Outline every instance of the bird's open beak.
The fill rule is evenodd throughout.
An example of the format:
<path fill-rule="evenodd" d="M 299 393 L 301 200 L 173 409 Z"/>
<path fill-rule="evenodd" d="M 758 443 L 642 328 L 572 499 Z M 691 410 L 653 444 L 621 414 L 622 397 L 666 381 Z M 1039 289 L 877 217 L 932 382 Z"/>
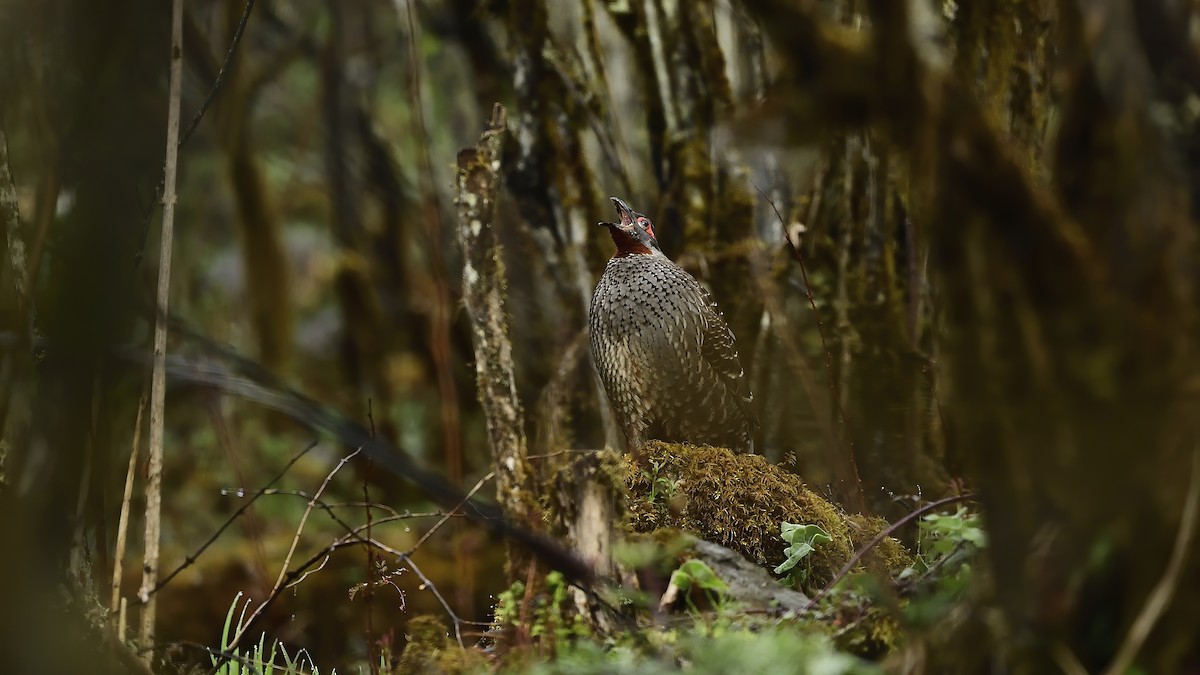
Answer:
<path fill-rule="evenodd" d="M 611 201 L 613 202 L 620 217 L 622 225 L 630 225 L 633 221 L 633 211 L 624 201 L 616 197 L 610 197 Z"/>

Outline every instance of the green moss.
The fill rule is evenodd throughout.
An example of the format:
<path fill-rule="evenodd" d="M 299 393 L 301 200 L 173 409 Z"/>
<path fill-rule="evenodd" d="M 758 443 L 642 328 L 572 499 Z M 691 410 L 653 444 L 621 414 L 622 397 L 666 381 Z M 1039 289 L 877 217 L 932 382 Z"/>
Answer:
<path fill-rule="evenodd" d="M 889 525 L 884 519 L 876 516 L 869 516 L 858 514 L 844 514 L 852 546 L 856 550 L 860 549 L 868 543 L 880 532 Z M 886 537 L 872 548 L 874 559 L 880 561 L 882 567 L 891 570 L 898 570 L 908 566 L 913 562 L 913 556 L 899 541 L 892 537 Z"/>
<path fill-rule="evenodd" d="M 868 607 L 858 618 L 844 628 L 834 634 L 834 644 L 840 649 L 864 658 L 879 659 L 900 645 L 903 639 L 903 628 L 894 616 L 877 607 Z"/>
<path fill-rule="evenodd" d="M 733 548 L 759 564 L 772 567 L 784 561 L 784 545 L 779 535 L 782 521 L 817 524 L 830 534 L 832 541 L 813 552 L 807 583 L 810 590 L 824 586 L 861 546 L 877 534 L 884 525 L 883 520 L 850 516 L 806 487 L 800 478 L 757 455 L 739 455 L 722 448 L 651 442 L 642 449 L 643 466 L 657 465 L 657 476 L 676 483 L 675 495 L 666 506 L 648 501 L 653 478 L 641 468 L 629 465 L 625 478 L 632 495 L 628 503 L 630 528 L 636 532 L 649 532 L 666 527 L 690 531 L 707 540 Z M 891 569 L 905 567 L 912 558 L 897 541 L 888 538 L 877 547 L 878 559 Z"/>
<path fill-rule="evenodd" d="M 489 661 L 483 653 L 472 649 L 465 649 L 453 641 L 447 633 L 447 628 L 440 617 L 429 615 L 419 615 L 409 621 L 406 631 L 408 642 L 395 669 L 395 673 L 416 674 L 438 674 L 483 672 L 489 669 Z"/>

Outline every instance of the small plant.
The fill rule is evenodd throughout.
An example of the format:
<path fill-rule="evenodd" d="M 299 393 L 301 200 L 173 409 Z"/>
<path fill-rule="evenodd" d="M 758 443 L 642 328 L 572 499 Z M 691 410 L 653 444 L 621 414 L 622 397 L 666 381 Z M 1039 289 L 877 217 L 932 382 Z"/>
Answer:
<path fill-rule="evenodd" d="M 806 581 L 811 565 L 811 560 L 801 568 L 800 563 L 813 553 L 818 545 L 831 543 L 833 538 L 817 524 L 796 524 L 784 522 L 781 525 L 781 537 L 788 545 L 784 552 L 787 557 L 785 561 L 774 569 L 775 574 L 781 575 L 786 573 L 788 582 L 794 585 L 801 585 Z"/>
<path fill-rule="evenodd" d="M 508 589 L 499 593 L 496 597 L 496 604 L 493 611 L 495 624 L 515 624 L 519 619 L 521 597 L 525 594 L 525 586 L 523 582 L 515 581 Z"/>
<path fill-rule="evenodd" d="M 530 637 L 551 638 L 556 643 L 589 634 L 586 626 L 578 615 L 570 612 L 567 580 L 561 572 L 554 571 L 547 574 L 545 582 L 545 593 L 533 601 L 527 625 Z M 526 593 L 526 585 L 518 580 L 507 590 L 499 594 L 494 612 L 496 624 L 517 625 L 521 620 L 521 609 Z"/>
<path fill-rule="evenodd" d="M 689 591 L 693 588 L 697 588 L 703 591 L 710 605 L 720 608 L 722 598 L 729 590 L 728 585 L 707 564 L 700 560 L 692 559 L 684 562 L 672 574 L 670 583 L 683 593 L 689 609 L 694 612 L 699 611 L 692 599 Z"/>
<path fill-rule="evenodd" d="M 960 600 L 969 587 L 972 577 L 972 562 L 979 551 L 987 546 L 986 534 L 980 523 L 980 516 L 960 506 L 954 514 L 932 514 L 924 516 L 919 525 L 918 551 L 915 561 L 898 575 L 900 594 L 912 598 L 905 608 L 905 614 L 914 625 L 932 625 Z"/>
<path fill-rule="evenodd" d="M 307 651 L 301 648 L 294 657 L 290 654 L 283 643 L 277 640 L 272 641 L 268 650 L 265 632 L 260 635 L 258 643 L 248 650 L 242 651 L 230 647 L 233 639 L 245 626 L 245 614 L 250 602 L 249 598 L 244 604 L 234 627 L 233 618 L 242 594 L 238 592 L 230 606 L 222 630 L 220 654 L 210 654 L 210 659 L 217 675 L 319 675 L 320 671 L 312 661 Z M 336 668 L 331 673 L 336 675 Z"/>
<path fill-rule="evenodd" d="M 546 587 L 549 601 L 541 608 L 538 616 L 540 627 L 536 624 L 531 632 L 534 638 L 551 632 L 556 641 L 563 641 L 588 634 L 586 628 L 579 614 L 569 612 L 568 601 L 568 584 L 564 575 L 557 571 L 551 571 L 546 578 Z"/>
<path fill-rule="evenodd" d="M 980 524 L 980 514 L 969 512 L 964 506 L 960 506 L 954 514 L 930 514 L 923 517 L 920 526 L 921 531 L 922 553 L 935 561 L 945 558 L 961 547 L 969 547 L 972 553 L 986 547 L 986 534 Z"/>
<path fill-rule="evenodd" d="M 918 554 L 915 563 L 900 573 L 900 580 L 929 573 L 932 569 L 941 568 L 943 576 L 951 576 L 970 571 L 970 561 L 977 552 L 986 546 L 986 534 L 981 526 L 979 515 L 960 506 L 954 514 L 930 514 L 923 517 L 919 525 Z"/>
<path fill-rule="evenodd" d="M 681 482 L 678 478 L 673 480 L 659 474 L 663 465 L 659 460 L 651 460 L 651 469 L 642 469 L 642 476 L 651 484 L 651 491 L 647 498 L 649 504 L 656 504 L 660 495 L 664 497 L 669 502 L 677 493 Z"/>

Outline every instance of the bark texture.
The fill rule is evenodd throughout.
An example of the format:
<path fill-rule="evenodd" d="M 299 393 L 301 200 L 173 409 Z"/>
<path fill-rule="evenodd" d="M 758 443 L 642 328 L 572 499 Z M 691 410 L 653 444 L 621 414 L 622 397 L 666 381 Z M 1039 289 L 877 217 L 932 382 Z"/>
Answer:
<path fill-rule="evenodd" d="M 496 105 L 489 126 L 476 147 L 464 149 L 458 155 L 457 202 L 458 211 L 457 238 L 463 254 L 462 296 L 471 319 L 478 393 L 486 418 L 493 463 L 497 474 L 497 495 L 502 507 L 517 518 L 529 517 L 532 509 L 528 480 L 529 472 L 523 411 L 516 387 L 505 292 L 505 274 L 493 225 L 497 194 L 502 168 L 502 149 L 507 130 L 507 116 L 503 107 Z"/>

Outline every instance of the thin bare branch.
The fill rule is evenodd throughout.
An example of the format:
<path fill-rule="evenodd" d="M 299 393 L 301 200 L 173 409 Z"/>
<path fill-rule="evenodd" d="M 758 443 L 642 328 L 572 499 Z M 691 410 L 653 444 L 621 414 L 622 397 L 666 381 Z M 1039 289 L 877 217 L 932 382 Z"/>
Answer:
<path fill-rule="evenodd" d="M 121 601 L 120 592 L 123 563 L 127 539 L 128 522 L 131 506 L 134 478 L 139 452 L 140 434 L 144 413 L 148 403 L 149 393 L 144 387 L 140 397 L 134 426 L 130 454 L 124 488 L 115 547 L 111 590 L 110 609 L 115 619 L 120 616 Z"/>
<path fill-rule="evenodd" d="M 282 383 L 259 364 L 236 353 L 193 330 L 177 319 L 172 319 L 174 329 L 185 335 L 207 353 L 236 367 L 236 374 L 227 366 L 197 362 L 175 356 L 168 359 L 173 383 L 208 386 L 277 411 L 306 428 L 327 434 L 349 447 L 361 447 L 374 464 L 412 483 L 434 502 L 445 508 L 454 508 L 463 500 L 464 492 L 441 476 L 422 467 L 403 451 L 380 439 L 373 439 L 368 431 L 330 408 L 319 404 Z M 471 499 L 464 508 L 465 515 L 494 535 L 508 538 L 539 556 L 551 567 L 582 583 L 590 583 L 594 577 L 594 571 L 571 551 L 544 535 L 509 520 L 495 503 Z"/>
<path fill-rule="evenodd" d="M 223 63 L 211 88 L 203 103 L 193 117 L 188 127 L 178 142 L 178 147 L 182 147 L 190 138 L 202 119 L 224 83 L 225 76 L 231 65 L 253 7 L 256 0 L 248 0 L 236 28 Z"/>
<path fill-rule="evenodd" d="M 329 472 L 306 508 L 297 527 L 292 543 L 282 565 L 278 576 L 270 595 L 275 596 L 283 587 L 288 575 L 288 567 L 312 510 L 316 505 L 316 501 L 324 491 L 332 479 L 342 468 L 348 462 L 363 450 L 359 448 L 340 460 L 336 466 Z M 244 636 L 248 627 L 265 609 L 268 605 L 268 601 L 265 601 L 258 606 L 249 619 L 235 635 L 228 645 L 230 649 L 235 648 Z"/>
<path fill-rule="evenodd" d="M 408 511 L 401 513 L 394 508 L 385 504 L 373 502 L 357 501 L 330 503 L 317 500 L 317 506 L 325 510 L 344 508 L 360 508 L 381 510 L 396 518 L 412 518 L 426 516 L 441 516 L 443 511 L 414 513 Z M 287 495 L 302 498 L 307 501 L 315 499 L 313 495 L 303 490 L 277 489 L 268 489 L 261 492 L 263 496 Z M 230 490 L 230 488 L 223 489 Z"/>
<path fill-rule="evenodd" d="M 451 609 L 448 603 L 432 583 L 411 560 L 411 556 L 425 539 L 424 537 L 411 549 L 402 551 L 371 538 L 361 536 L 370 526 L 377 526 L 390 521 L 426 516 L 443 516 L 441 520 L 431 528 L 430 533 L 437 530 L 450 516 L 463 515 L 457 509 L 448 513 L 410 513 L 398 514 L 353 527 L 337 516 L 334 511 L 334 506 L 351 506 L 325 504 L 319 500 L 320 489 L 310 499 L 310 504 L 326 511 L 332 520 L 347 532 L 323 548 L 297 567 L 287 570 L 287 561 L 282 568 L 281 581 L 255 611 L 250 618 L 242 624 L 241 633 L 246 633 L 257 618 L 277 600 L 283 591 L 300 584 L 311 575 L 323 569 L 334 552 L 357 545 L 364 545 L 403 560 L 421 577 L 424 584 L 432 590 L 455 624 L 456 635 L 461 642 L 461 624 L 491 625 L 463 619 Z M 489 474 L 476 483 L 472 493 L 477 491 L 493 476 Z M 330 473 L 330 477 L 347 461 L 348 456 Z M 471 496 L 467 496 L 459 506 L 459 510 L 468 503 Z M 271 494 L 296 494 L 286 491 L 275 491 Z M 328 481 L 328 477 L 321 487 L 322 491 Z M 264 489 L 259 494 L 268 494 Z"/>
<path fill-rule="evenodd" d="M 468 493 L 459 506 L 455 509 L 447 513 L 431 528 L 424 534 L 412 548 L 412 551 L 415 551 L 452 516 L 459 512 L 481 487 L 488 481 L 495 477 L 496 472 L 492 471 L 478 480 L 474 486 Z"/>
<path fill-rule="evenodd" d="M 220 526 L 200 548 L 186 558 L 184 563 L 179 566 L 163 579 L 149 592 L 147 596 L 152 596 L 169 583 L 180 573 L 195 562 L 201 554 L 205 552 L 234 521 L 253 505 L 258 498 L 270 493 L 269 487 L 281 479 L 297 461 L 317 446 L 317 441 L 312 441 L 299 453 L 288 462 L 281 471 L 268 482 L 266 487 L 256 493 Z"/>
<path fill-rule="evenodd" d="M 419 27 L 414 16 L 416 0 L 396 0 L 395 6 L 406 22 L 409 57 L 408 84 L 413 111 L 413 139 L 416 143 L 421 167 L 419 177 L 422 202 L 422 222 L 430 274 L 434 286 L 433 311 L 430 323 L 430 342 L 439 394 L 440 417 L 447 474 L 451 482 L 458 486 L 463 477 L 463 458 L 457 388 L 453 375 L 450 319 L 452 311 L 449 283 L 443 268 L 442 241 L 443 225 L 429 143 L 422 89 L 422 62 L 419 51 Z"/>
<path fill-rule="evenodd" d="M 460 648 L 465 647 L 462 638 L 461 625 L 464 621 L 453 610 L 441 594 L 436 587 L 413 561 L 410 555 L 402 553 L 401 557 L 404 561 L 418 576 L 422 580 L 423 584 L 435 597 L 450 616 L 452 620 L 454 627 L 456 639 Z"/>

